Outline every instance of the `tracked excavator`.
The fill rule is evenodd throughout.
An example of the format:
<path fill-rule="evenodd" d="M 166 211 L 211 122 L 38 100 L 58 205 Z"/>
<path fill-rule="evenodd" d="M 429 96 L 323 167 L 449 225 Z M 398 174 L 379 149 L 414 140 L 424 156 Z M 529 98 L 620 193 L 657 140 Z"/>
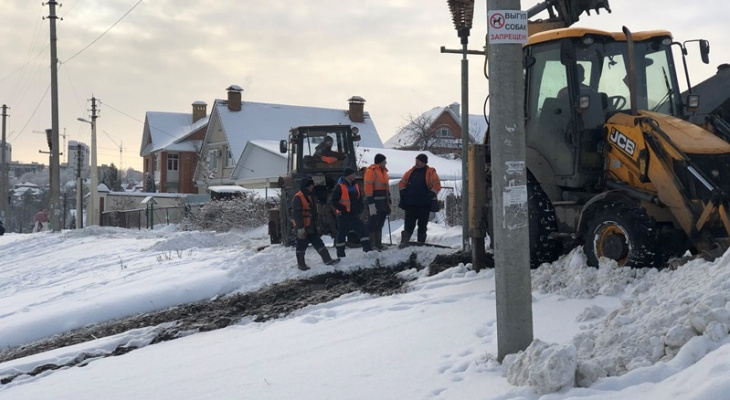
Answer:
<path fill-rule="evenodd" d="M 685 45 L 674 40 L 670 32 L 662 30 L 632 33 L 626 27 L 619 33 L 586 28 L 570 27 L 584 11 L 610 10 L 607 1 L 546 1 L 528 10 L 529 17 L 548 9 L 551 18 L 536 21 L 527 28 L 532 33 L 523 49 L 525 73 L 524 105 L 530 250 L 531 267 L 552 261 L 576 246 L 582 246 L 589 264 L 597 267 L 601 258 L 613 259 L 619 266 L 664 268 L 669 259 L 690 255 L 702 255 L 709 259 L 720 256 L 730 244 L 730 125 L 720 119 L 711 127 L 698 125 L 690 120 L 701 99 L 695 94 L 681 95 L 675 58 L 681 59 L 688 80 Z M 488 134 L 486 138 L 486 225 L 491 237 L 491 185 Z M 699 39 L 699 52 L 703 62 L 708 63 L 709 43 Z"/>

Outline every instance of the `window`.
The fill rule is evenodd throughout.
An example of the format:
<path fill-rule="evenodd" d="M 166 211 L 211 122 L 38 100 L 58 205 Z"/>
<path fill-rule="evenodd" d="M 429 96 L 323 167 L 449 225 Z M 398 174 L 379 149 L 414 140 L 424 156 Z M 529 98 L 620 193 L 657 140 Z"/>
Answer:
<path fill-rule="evenodd" d="M 453 134 L 450 128 L 446 126 L 442 126 L 437 129 L 436 133 L 436 137 L 439 138 L 453 138 Z"/>
<path fill-rule="evenodd" d="M 168 154 L 167 159 L 167 169 L 170 171 L 177 171 L 179 168 L 179 154 Z"/>
<path fill-rule="evenodd" d="M 235 165 L 235 161 L 233 157 L 233 155 L 229 147 L 227 150 L 226 165 L 226 167 L 234 167 Z"/>
<path fill-rule="evenodd" d="M 210 150 L 208 154 L 208 170 L 212 172 L 217 171 L 218 167 L 218 151 L 220 150 Z"/>

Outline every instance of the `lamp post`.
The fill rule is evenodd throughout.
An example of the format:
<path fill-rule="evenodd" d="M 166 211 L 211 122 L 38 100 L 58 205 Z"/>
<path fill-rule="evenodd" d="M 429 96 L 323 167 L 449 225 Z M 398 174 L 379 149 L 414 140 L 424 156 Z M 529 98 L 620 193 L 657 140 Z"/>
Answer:
<path fill-rule="evenodd" d="M 91 138 L 90 180 L 90 199 L 88 209 L 89 218 L 87 220 L 87 226 L 99 225 L 98 220 L 97 221 L 99 212 L 98 207 L 99 206 L 98 195 L 97 157 L 96 130 L 96 116 L 93 112 L 91 122 L 83 118 L 77 118 L 78 121 L 89 123 L 92 131 Z M 82 218 L 82 216 L 78 216 L 78 218 Z"/>
<path fill-rule="evenodd" d="M 461 74 L 461 83 L 462 105 L 461 117 L 462 155 L 462 185 L 461 189 L 462 203 L 462 238 L 463 250 L 467 252 L 470 248 L 469 240 L 468 195 L 468 143 L 469 131 L 468 114 L 469 110 L 468 103 L 468 70 L 467 49 L 468 39 L 472 25 L 474 5 L 474 0 L 447 0 L 454 24 L 461 41 L 462 47 Z"/>

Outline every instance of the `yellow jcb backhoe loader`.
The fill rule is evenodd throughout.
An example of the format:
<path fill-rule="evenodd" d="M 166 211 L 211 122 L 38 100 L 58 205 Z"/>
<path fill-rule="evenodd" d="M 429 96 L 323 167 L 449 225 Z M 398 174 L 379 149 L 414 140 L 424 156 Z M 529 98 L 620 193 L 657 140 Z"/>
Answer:
<path fill-rule="evenodd" d="M 626 29 L 615 33 L 583 28 L 563 28 L 533 34 L 524 48 L 525 72 L 525 129 L 531 266 L 552 261 L 575 245 L 582 245 L 590 265 L 597 266 L 600 257 L 612 259 L 622 266 L 663 268 L 669 258 L 691 253 L 718 257 L 730 244 L 730 145 L 721 132 L 708 130 L 687 121 L 700 100 L 694 95 L 681 98 L 672 49 L 676 47 L 687 53 L 683 45 L 674 41 L 668 31 L 630 32 Z M 708 63 L 709 43 L 699 40 L 702 60 Z M 491 179 L 487 178 L 487 198 L 491 197 Z"/>

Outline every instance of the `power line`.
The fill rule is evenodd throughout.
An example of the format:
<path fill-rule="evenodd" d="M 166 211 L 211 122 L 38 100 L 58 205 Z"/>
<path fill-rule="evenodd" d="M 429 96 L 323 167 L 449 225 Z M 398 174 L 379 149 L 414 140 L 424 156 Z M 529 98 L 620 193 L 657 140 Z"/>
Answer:
<path fill-rule="evenodd" d="M 41 104 L 42 103 L 51 87 L 51 86 L 50 82 L 44 94 L 35 108 L 28 120 L 18 133 L 15 135 L 16 137 L 23 133 L 23 132 L 28 125 L 31 121 L 38 110 Z M 10 141 L 10 138 L 8 138 L 8 141 Z"/>
<path fill-rule="evenodd" d="M 136 121 L 142 124 L 144 124 L 144 121 L 140 121 L 140 120 L 116 108 L 112 106 L 105 102 L 100 101 L 99 100 L 100 104 L 104 105 L 109 108 L 123 115 L 127 116 L 127 117 Z"/>
<path fill-rule="evenodd" d="M 87 49 L 100 39 L 113 28 L 142 2 L 142 0 L 139 0 L 134 6 L 123 15 L 119 19 L 100 35 L 90 43 L 86 46 L 73 55 L 68 59 L 60 63 L 61 64 L 67 63 Z"/>
<path fill-rule="evenodd" d="M 138 122 L 144 125 L 144 121 L 142 121 L 126 113 L 111 106 L 107 103 L 101 103 L 104 105 L 109 108 Z M 179 136 L 168 132 L 155 126 L 150 126 L 150 131 L 154 130 L 175 139 L 179 138 Z"/>

